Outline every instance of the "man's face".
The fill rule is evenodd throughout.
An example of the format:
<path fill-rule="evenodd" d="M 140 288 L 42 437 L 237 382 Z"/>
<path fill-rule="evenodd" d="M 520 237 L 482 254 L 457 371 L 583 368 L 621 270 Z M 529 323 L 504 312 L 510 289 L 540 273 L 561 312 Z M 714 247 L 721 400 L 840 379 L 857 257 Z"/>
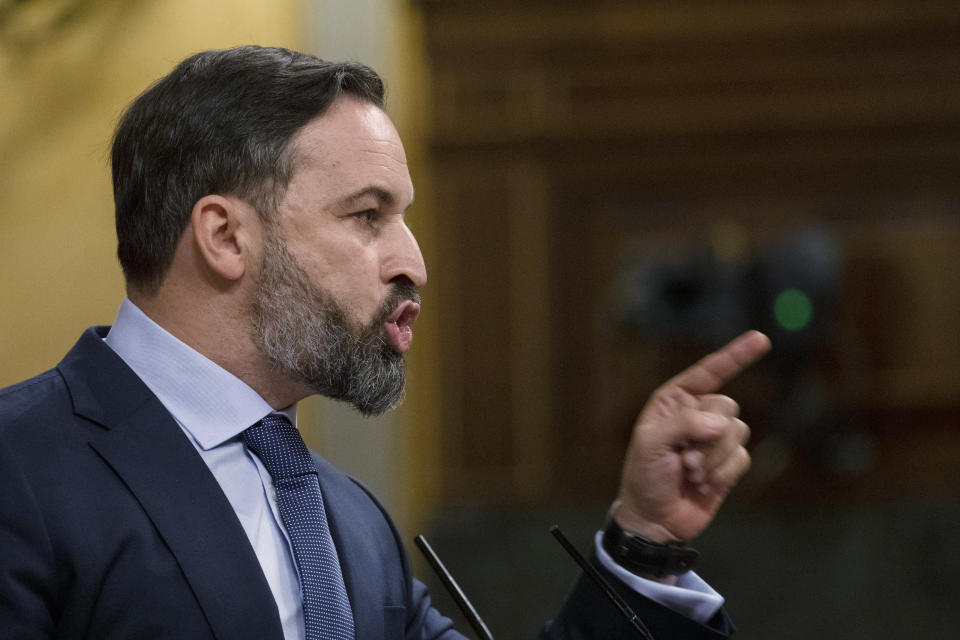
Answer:
<path fill-rule="evenodd" d="M 257 288 L 253 299 L 254 339 L 266 358 L 283 373 L 320 393 L 353 403 L 362 413 L 380 413 L 396 403 L 402 394 L 404 380 L 402 355 L 412 340 L 411 326 L 419 310 L 415 288 L 426 283 L 425 265 L 415 240 L 404 221 L 404 213 L 414 195 L 401 141 L 386 115 L 378 107 L 347 97 L 339 98 L 325 114 L 305 126 L 293 140 L 296 170 L 277 213 L 276 225 L 266 225 Z"/>

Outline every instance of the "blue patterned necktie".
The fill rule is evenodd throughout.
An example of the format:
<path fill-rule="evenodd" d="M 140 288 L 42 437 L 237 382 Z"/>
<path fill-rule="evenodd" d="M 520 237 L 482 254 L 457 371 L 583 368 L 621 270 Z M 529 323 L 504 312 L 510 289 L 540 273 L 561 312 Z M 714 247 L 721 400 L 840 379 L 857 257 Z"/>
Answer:
<path fill-rule="evenodd" d="M 244 444 L 257 455 L 273 479 L 280 516 L 291 542 L 300 578 L 306 640 L 354 640 L 354 626 L 352 613 L 336 551 L 329 530 L 316 469 L 310 454 L 298 431 L 284 415 L 272 413 L 242 433 Z"/>

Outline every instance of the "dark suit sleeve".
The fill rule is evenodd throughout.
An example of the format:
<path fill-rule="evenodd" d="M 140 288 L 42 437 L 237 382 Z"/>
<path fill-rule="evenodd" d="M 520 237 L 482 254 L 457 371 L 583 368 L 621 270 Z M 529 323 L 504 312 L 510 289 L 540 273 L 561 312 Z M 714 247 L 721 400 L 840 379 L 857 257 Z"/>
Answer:
<path fill-rule="evenodd" d="M 48 577 L 56 574 L 52 548 L 35 496 L 16 460 L 0 441 L 0 627 L 6 640 L 53 637 L 54 622 L 51 614 L 53 597 Z"/>
<path fill-rule="evenodd" d="M 540 636 L 540 640 L 583 640 L 594 639 L 615 640 L 635 640 L 642 637 L 617 608 L 587 576 L 581 574 L 559 615 L 546 625 Z M 733 625 L 725 612 L 721 610 L 704 626 L 635 592 L 620 581 L 593 558 L 592 563 L 641 619 L 656 640 L 712 640 L 726 638 L 733 632 Z"/>
<path fill-rule="evenodd" d="M 412 595 L 413 605 L 411 609 L 410 623 L 407 628 L 407 640 L 466 640 L 466 638 L 454 629 L 452 621 L 441 614 L 432 607 L 430 596 L 425 585 L 414 578 L 412 584 Z"/>
<path fill-rule="evenodd" d="M 539 636 L 540 640 L 634 640 L 643 637 L 588 577 L 581 575 L 558 615 L 546 625 Z M 716 640 L 727 638 L 733 631 L 733 625 L 724 611 L 719 611 L 707 625 L 703 625 L 652 601 L 630 589 L 593 559 L 593 563 L 643 621 L 656 640 Z M 452 629 L 452 622 L 432 608 L 429 594 L 423 584 L 413 579 L 411 615 L 408 620 L 406 640 L 464 640 L 464 636 Z M 495 636 L 514 637 L 508 630 L 492 630 Z"/>
<path fill-rule="evenodd" d="M 636 640 L 640 634 L 589 578 L 581 575 L 557 616 L 547 624 L 539 636 L 540 640 Z M 635 592 L 600 565 L 594 557 L 592 562 L 644 622 L 656 640 L 716 640 L 728 637 L 734 631 L 729 619 L 722 610 L 706 625 L 702 625 Z M 404 640 L 467 640 L 454 629 L 452 621 L 434 609 L 426 586 L 412 577 L 409 559 L 399 534 L 385 509 L 365 487 L 356 483 L 377 507 L 388 524 L 399 554 L 399 564 L 406 583 L 405 628 Z M 514 630 L 493 630 L 495 637 L 516 637 Z"/>
<path fill-rule="evenodd" d="M 636 640 L 642 636 L 586 576 L 581 576 L 559 614 L 545 626 L 539 637 L 544 640 Z M 603 569 L 608 580 L 641 618 L 656 640 L 717 640 L 729 637 L 734 629 L 725 611 L 719 611 L 707 625 L 703 625 L 656 603 L 632 591 Z M 415 614 L 409 621 L 407 640 L 465 640 L 463 636 L 452 629 L 452 622 L 432 608 L 425 586 L 414 579 Z M 493 630 L 495 636 L 514 637 L 505 630 Z"/>
<path fill-rule="evenodd" d="M 392 542 L 383 546 L 395 549 L 396 554 L 391 561 L 377 568 L 383 571 L 385 576 L 398 574 L 403 584 L 403 606 L 386 607 L 385 616 L 395 616 L 393 620 L 385 619 L 385 635 L 394 629 L 402 630 L 403 640 L 468 640 L 453 628 L 453 622 L 433 607 L 431 597 L 425 585 L 413 576 L 409 558 L 401 536 L 389 514 L 373 493 L 357 480 L 350 478 L 350 484 L 361 491 L 376 509 Z M 332 480 L 338 476 L 330 475 L 332 468 L 318 456 L 318 463 L 321 468 L 326 470 L 325 478 Z M 368 544 L 372 540 L 370 533 L 373 529 L 368 518 L 364 539 Z M 393 579 L 386 579 L 385 584 L 391 583 Z M 359 554 L 353 554 L 354 560 Z M 347 567 L 348 572 L 353 568 Z"/>

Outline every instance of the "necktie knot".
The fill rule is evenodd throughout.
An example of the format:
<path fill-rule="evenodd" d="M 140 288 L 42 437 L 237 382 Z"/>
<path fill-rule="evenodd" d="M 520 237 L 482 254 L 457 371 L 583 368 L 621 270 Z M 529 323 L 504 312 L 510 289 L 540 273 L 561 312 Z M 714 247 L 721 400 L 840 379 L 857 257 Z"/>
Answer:
<path fill-rule="evenodd" d="M 299 432 L 283 414 L 271 413 L 254 425 L 243 432 L 242 438 L 246 446 L 256 454 L 275 481 L 285 480 L 316 472 L 312 458 Z"/>

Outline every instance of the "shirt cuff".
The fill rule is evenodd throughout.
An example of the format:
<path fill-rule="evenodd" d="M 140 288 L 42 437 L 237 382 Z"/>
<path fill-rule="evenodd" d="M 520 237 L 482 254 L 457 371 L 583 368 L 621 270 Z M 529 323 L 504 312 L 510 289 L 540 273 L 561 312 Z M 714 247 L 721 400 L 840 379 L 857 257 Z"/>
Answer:
<path fill-rule="evenodd" d="M 679 575 L 677 585 L 667 585 L 637 576 L 614 562 L 602 546 L 603 533 L 598 531 L 595 536 L 595 553 L 600 563 L 620 580 L 637 593 L 701 624 L 706 624 L 720 609 L 724 603 L 724 598 L 692 571 Z"/>

